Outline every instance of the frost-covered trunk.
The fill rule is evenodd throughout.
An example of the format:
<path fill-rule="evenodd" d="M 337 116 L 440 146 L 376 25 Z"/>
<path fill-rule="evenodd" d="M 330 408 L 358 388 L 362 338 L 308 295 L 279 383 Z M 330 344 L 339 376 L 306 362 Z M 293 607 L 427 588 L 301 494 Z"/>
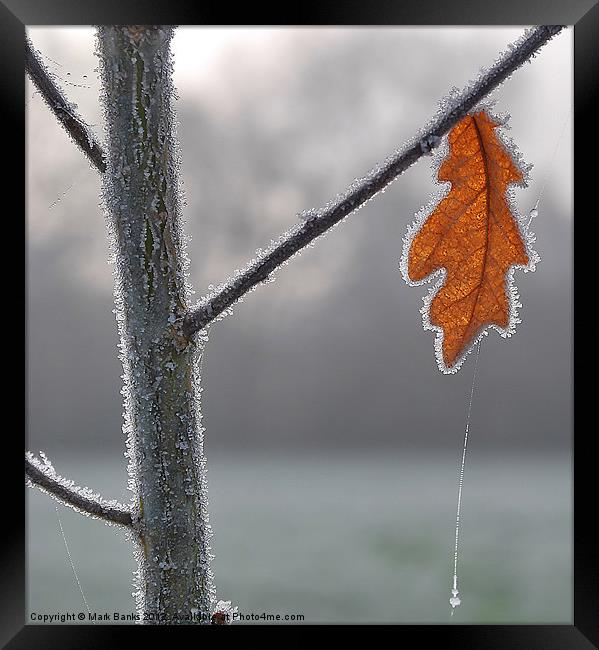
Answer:
<path fill-rule="evenodd" d="M 130 482 L 133 493 L 133 515 L 139 525 L 138 607 L 145 621 L 169 623 L 207 621 L 214 602 L 209 547 L 210 530 L 206 509 L 205 476 L 199 396 L 199 368 L 200 344 L 182 335 L 181 324 L 188 303 L 177 176 L 178 160 L 174 130 L 172 70 L 170 47 L 173 31 L 169 26 L 108 26 L 99 28 L 98 52 L 101 64 L 108 147 L 103 193 L 114 250 L 116 288 L 115 298 L 124 376 L 125 431 L 127 436 Z"/>

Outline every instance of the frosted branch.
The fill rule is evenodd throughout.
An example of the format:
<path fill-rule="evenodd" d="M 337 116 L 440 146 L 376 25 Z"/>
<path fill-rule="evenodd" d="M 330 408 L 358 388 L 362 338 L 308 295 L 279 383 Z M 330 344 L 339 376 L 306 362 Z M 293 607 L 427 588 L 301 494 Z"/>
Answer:
<path fill-rule="evenodd" d="M 88 157 L 99 172 L 105 172 L 104 152 L 100 144 L 91 131 L 89 127 L 76 111 L 76 105 L 69 102 L 53 80 L 28 38 L 26 39 L 25 50 L 25 68 L 29 76 L 56 117 L 75 142 Z"/>
<path fill-rule="evenodd" d="M 93 494 L 90 489 L 77 486 L 73 482 L 58 475 L 46 457 L 42 455 L 41 461 L 28 451 L 25 456 L 25 470 L 27 486 L 36 487 L 52 496 L 65 505 L 70 507 L 81 513 L 104 520 L 113 524 L 117 524 L 131 528 L 133 526 L 131 514 L 124 506 L 114 501 L 106 501 L 97 494 Z"/>
<path fill-rule="evenodd" d="M 271 273 L 308 245 L 312 241 L 370 200 L 424 155 L 428 155 L 440 142 L 442 137 L 474 107 L 525 62 L 529 60 L 547 41 L 562 30 L 564 26 L 539 26 L 528 31 L 515 43 L 486 71 L 460 94 L 450 96 L 442 101 L 440 113 L 400 150 L 389 156 L 383 164 L 374 168 L 369 174 L 353 183 L 343 195 L 339 195 L 320 210 L 312 210 L 302 214 L 303 224 L 295 226 L 234 276 L 205 298 L 184 318 L 183 331 L 186 336 L 190 337 L 205 327 L 257 285 L 268 280 Z"/>

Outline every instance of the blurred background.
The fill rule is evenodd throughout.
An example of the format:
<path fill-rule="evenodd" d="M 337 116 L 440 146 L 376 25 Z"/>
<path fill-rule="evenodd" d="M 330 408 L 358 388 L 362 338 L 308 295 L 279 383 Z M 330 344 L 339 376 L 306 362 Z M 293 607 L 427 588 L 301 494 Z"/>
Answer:
<path fill-rule="evenodd" d="M 471 354 L 456 375 L 441 375 L 434 357 L 432 332 L 424 332 L 419 310 L 429 287 L 407 287 L 397 267 L 407 226 L 434 191 L 430 158 L 423 158 L 381 195 L 301 254 L 210 330 L 202 379 L 215 575 L 219 598 L 233 601 L 242 613 L 302 614 L 307 622 L 485 623 L 570 623 L 572 619 L 572 29 L 561 33 L 493 94 L 497 111 L 512 113 L 508 131 L 532 169 L 530 187 L 514 191 L 519 211 L 528 213 L 542 194 L 534 226 L 541 261 L 534 274 L 514 274 L 523 305 L 516 336 L 504 340 L 494 331 L 482 342 L 472 413 L 462 508 L 460 572 L 461 607 L 449 618 L 458 473 L 474 360 Z M 180 28 L 173 41 L 182 183 L 191 280 L 198 298 L 292 225 L 301 210 L 319 207 L 398 148 L 428 121 L 452 86 L 461 88 L 523 32 L 523 28 Z M 121 385 L 105 219 L 100 206 L 100 178 L 58 124 L 29 80 L 26 89 L 27 132 L 28 450 L 45 450 L 58 472 L 109 497 L 129 502 L 122 425 Z M 134 557 L 123 533 L 57 506 L 84 593 L 92 611 L 131 613 Z M 31 489 L 27 491 L 28 612 L 49 613 L 85 610 L 58 526 L 54 500 Z M 27 32 L 64 91 L 101 138 L 103 128 L 94 29 L 29 27 Z"/>

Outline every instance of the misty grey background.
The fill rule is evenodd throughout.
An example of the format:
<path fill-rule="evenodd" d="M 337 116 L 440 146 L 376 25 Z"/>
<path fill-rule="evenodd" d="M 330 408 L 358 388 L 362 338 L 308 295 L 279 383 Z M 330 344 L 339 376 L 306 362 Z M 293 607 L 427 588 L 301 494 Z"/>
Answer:
<path fill-rule="evenodd" d="M 407 287 L 398 269 L 403 237 L 415 214 L 434 192 L 429 159 L 422 159 L 385 192 L 314 244 L 211 329 L 202 384 L 218 596 L 236 601 L 241 611 L 304 612 L 307 620 L 350 621 L 447 622 L 457 477 L 474 357 L 469 357 L 457 375 L 441 375 L 434 358 L 432 333 L 423 331 L 420 310 L 427 287 Z M 199 297 L 210 283 L 217 284 L 295 222 L 298 211 L 323 204 L 412 136 L 428 120 L 452 85 L 461 88 L 523 32 L 521 28 L 179 28 L 173 42 L 178 124 L 191 281 Z M 510 135 L 533 168 L 530 187 L 516 190 L 518 209 L 527 213 L 543 191 L 534 230 L 541 259 L 534 274 L 515 273 L 522 304 L 516 336 L 506 340 L 493 331 L 482 343 L 473 409 L 463 508 L 462 604 L 454 622 L 570 622 L 571 612 L 572 257 L 572 30 L 559 35 L 494 94 L 497 111 L 512 113 Z M 113 498 L 128 501 L 121 420 L 120 373 L 105 222 L 99 203 L 100 180 L 27 82 L 28 449 L 46 451 L 58 471 Z M 89 604 L 130 611 L 132 556 L 122 534 L 59 508 Z M 83 607 L 58 529 L 53 503 L 46 496 L 28 491 L 28 591 L 30 612 Z M 29 28 L 28 33 L 71 98 L 99 135 L 103 132 L 92 28 Z"/>

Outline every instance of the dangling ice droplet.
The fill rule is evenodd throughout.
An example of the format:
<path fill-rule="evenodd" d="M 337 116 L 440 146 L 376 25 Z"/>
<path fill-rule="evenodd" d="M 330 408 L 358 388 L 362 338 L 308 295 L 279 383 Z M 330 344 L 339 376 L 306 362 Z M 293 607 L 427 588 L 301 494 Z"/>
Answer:
<path fill-rule="evenodd" d="M 529 217 L 528 221 L 526 225 L 527 230 L 530 226 L 534 218 L 538 217 L 539 211 L 538 213 L 538 208 L 540 200 L 540 195 L 535 204 L 529 213 Z"/>
<path fill-rule="evenodd" d="M 453 581 L 453 587 L 451 591 L 452 595 L 449 600 L 449 602 L 452 608 L 451 616 L 453 616 L 455 608 L 461 605 L 461 600 L 459 596 L 459 591 L 457 587 L 457 576 L 454 572 Z"/>
<path fill-rule="evenodd" d="M 74 186 L 75 182 L 68 186 L 66 190 L 65 190 L 48 206 L 48 210 L 52 209 L 61 202 L 61 201 L 66 195 L 73 186 Z"/>
<path fill-rule="evenodd" d="M 449 600 L 450 603 L 453 609 L 461 604 L 461 600 L 459 596 L 459 592 L 457 588 L 454 587 L 451 591 L 452 591 L 452 596 Z M 455 586 L 455 582 L 454 580 L 454 584 Z"/>

